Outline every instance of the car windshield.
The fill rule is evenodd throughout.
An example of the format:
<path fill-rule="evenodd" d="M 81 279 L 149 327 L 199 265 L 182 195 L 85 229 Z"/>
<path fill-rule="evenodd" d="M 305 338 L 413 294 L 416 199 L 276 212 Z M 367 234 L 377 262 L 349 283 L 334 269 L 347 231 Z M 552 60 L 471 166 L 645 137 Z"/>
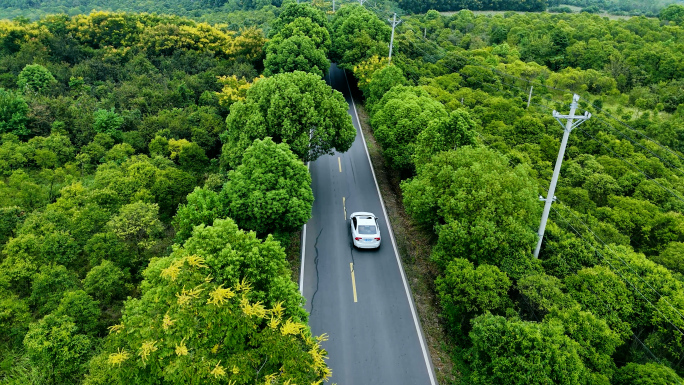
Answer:
<path fill-rule="evenodd" d="M 361 234 L 367 235 L 372 234 L 376 234 L 376 226 L 372 225 L 359 225 L 358 228 L 358 233 Z"/>

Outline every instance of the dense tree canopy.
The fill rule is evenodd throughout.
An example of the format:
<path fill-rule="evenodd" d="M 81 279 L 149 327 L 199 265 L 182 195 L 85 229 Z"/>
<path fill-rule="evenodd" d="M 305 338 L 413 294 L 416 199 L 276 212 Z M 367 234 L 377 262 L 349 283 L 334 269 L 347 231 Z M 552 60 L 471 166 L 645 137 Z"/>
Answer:
<path fill-rule="evenodd" d="M 424 89 L 416 87 L 395 86 L 387 92 L 377 104 L 373 106 L 373 117 L 371 122 L 378 140 L 383 147 L 383 153 L 391 166 L 399 170 L 410 173 L 414 167 L 412 158 L 415 150 L 416 139 L 420 133 L 432 120 L 447 117 L 447 113 L 442 104 L 432 99 Z"/>
<path fill-rule="evenodd" d="M 171 256 L 154 260 L 145 271 L 141 297 L 126 303 L 121 323 L 112 326 L 103 352 L 92 360 L 85 384 L 126 384 L 132 381 L 148 384 L 157 383 L 161 380 L 175 384 L 184 384 L 189 382 L 251 384 L 258 380 L 286 382 L 311 383 L 328 378 L 330 373 L 323 360 L 326 354 L 319 344 L 325 337 L 314 338 L 299 316 L 303 312 L 297 303 L 301 299 L 294 283 L 289 281 L 283 249 L 270 237 L 263 241 L 241 230 L 230 220 L 216 220 L 213 226 L 197 228 L 183 246 L 177 246 Z"/>
<path fill-rule="evenodd" d="M 275 144 L 269 136 L 262 140 L 256 139 L 252 145 L 245 150 L 241 165 L 228 173 L 227 180 L 220 194 L 220 199 L 227 215 L 235 220 L 240 227 L 262 234 L 295 231 L 305 224 L 310 217 L 314 197 L 311 188 L 311 177 L 306 166 L 292 152 L 286 143 Z"/>
<path fill-rule="evenodd" d="M 201 294 L 217 293 L 215 306 L 202 301 L 204 312 L 197 318 L 172 314 L 183 334 L 195 332 L 194 320 L 204 319 L 208 330 L 234 315 L 233 323 L 214 328 L 213 336 L 224 335 L 231 325 L 242 325 L 242 341 L 228 348 L 222 337 L 201 346 L 187 340 L 169 341 L 175 365 L 184 365 L 189 355 L 199 359 L 220 355 L 210 368 L 197 369 L 216 382 L 242 369 L 236 383 L 276 379 L 316 382 L 329 376 L 318 341 L 308 333 L 306 313 L 281 245 L 265 233 L 279 230 L 280 239 L 289 239 L 289 232 L 309 219 L 312 198 L 307 167 L 282 143 L 270 142 L 241 167 L 229 177 L 219 169 L 220 139 L 231 104 L 246 97 L 246 88 L 262 77 L 265 37 L 261 31 L 250 27 L 236 31 L 175 16 L 122 13 L 94 12 L 89 15 L 47 17 L 38 21 L 0 22 L 0 267 L 0 381 L 15 383 L 64 384 L 128 382 L 153 383 L 164 380 L 187 384 L 187 377 L 138 366 L 134 369 L 111 363 L 122 358 L 123 350 L 147 363 L 144 337 L 130 335 L 130 342 L 113 341 L 119 324 L 146 334 L 157 319 L 158 296 L 143 271 L 167 262 L 172 270 L 187 257 L 193 263 L 204 258 L 202 270 L 213 269 L 214 286 Z M 260 218 L 260 235 L 242 232 L 223 210 L 244 197 L 244 185 L 261 186 L 270 209 L 280 207 L 277 216 Z M 307 39 L 321 52 L 330 48 L 329 31 L 306 20 L 298 20 L 282 33 L 291 39 Z M 347 117 L 344 101 L 315 75 L 302 74 L 322 83 L 309 82 L 303 92 L 326 91 L 307 102 Z M 258 365 L 249 376 L 236 359 L 230 366 L 228 357 L 241 348 L 255 348 L 242 356 L 244 365 Z M 339 148 L 349 148 L 354 132 L 349 121 L 341 120 L 348 136 L 333 143 Z M 188 294 L 182 283 L 206 282 L 207 274 L 177 281 L 180 295 Z M 229 203 L 219 202 L 219 191 L 227 180 L 232 181 Z M 169 290 L 171 300 L 176 300 L 174 289 L 156 272 L 155 284 Z M 269 354 L 274 360 L 260 372 L 264 354 Z M 229 291 L 242 293 L 228 302 Z M 224 314 L 215 313 L 225 300 Z M 284 364 L 289 374 L 278 372 Z M 262 163 L 265 153 L 271 163 Z"/>
<path fill-rule="evenodd" d="M 333 47 L 331 51 L 331 59 L 343 68 L 352 69 L 354 65 L 375 55 L 383 57 L 387 56 L 391 29 L 372 12 L 363 7 L 353 4 L 343 7 L 335 13 L 332 24 Z"/>
<path fill-rule="evenodd" d="M 246 100 L 235 103 L 231 106 L 231 112 L 226 121 L 228 130 L 223 134 L 223 142 L 222 165 L 233 168 L 238 165 L 246 148 L 256 139 L 272 138 L 275 143 L 287 142 L 294 154 L 304 161 L 314 160 L 324 154 L 329 154 L 333 150 L 342 152 L 348 150 L 357 134 L 351 123 L 351 118 L 347 112 L 347 105 L 341 93 L 331 88 L 319 76 L 299 71 L 289 73 L 283 73 L 257 82 L 248 90 Z"/>

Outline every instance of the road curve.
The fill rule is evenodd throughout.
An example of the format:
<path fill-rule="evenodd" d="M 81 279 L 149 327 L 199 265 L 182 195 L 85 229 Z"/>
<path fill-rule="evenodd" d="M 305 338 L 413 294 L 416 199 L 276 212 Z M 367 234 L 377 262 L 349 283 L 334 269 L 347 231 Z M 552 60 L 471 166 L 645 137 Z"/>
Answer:
<path fill-rule="evenodd" d="M 437 385 L 429 356 L 394 244 L 363 140 L 360 127 L 344 72 L 333 64 L 326 79 L 330 85 L 345 96 L 357 135 L 349 152 L 323 156 L 310 164 L 313 191 L 315 198 L 312 217 L 307 224 L 303 236 L 302 269 L 299 287 L 307 301 L 306 308 L 310 313 L 310 326 L 315 335 L 327 333 L 330 340 L 322 344 L 329 354 L 328 364 L 333 372 L 330 382 L 342 385 Z M 355 211 L 370 211 L 378 215 L 381 228 L 382 245 L 378 251 L 355 250 L 350 242 L 348 215 Z"/>

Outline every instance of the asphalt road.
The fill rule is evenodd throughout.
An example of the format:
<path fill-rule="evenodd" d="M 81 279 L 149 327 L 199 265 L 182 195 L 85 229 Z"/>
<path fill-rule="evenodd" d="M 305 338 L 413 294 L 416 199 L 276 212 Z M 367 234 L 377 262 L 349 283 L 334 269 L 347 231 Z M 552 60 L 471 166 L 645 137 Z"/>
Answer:
<path fill-rule="evenodd" d="M 349 109 L 357 134 L 354 144 L 348 152 L 321 157 L 309 165 L 312 178 L 312 187 L 315 198 L 312 219 L 306 224 L 300 289 L 307 300 L 306 308 L 310 313 L 310 326 L 315 335 L 327 333 L 330 340 L 322 344 L 329 354 L 328 364 L 333 372 L 330 382 L 342 385 L 425 385 L 436 384 L 432 367 L 413 304 L 408 296 L 409 290 L 392 241 L 380 197 L 374 179 L 344 72 L 333 65 L 326 79 L 331 86 L 343 93 L 349 104 Z M 367 211 L 375 213 L 379 218 L 382 242 L 380 250 L 355 250 L 350 239 L 348 216 L 355 211 Z"/>

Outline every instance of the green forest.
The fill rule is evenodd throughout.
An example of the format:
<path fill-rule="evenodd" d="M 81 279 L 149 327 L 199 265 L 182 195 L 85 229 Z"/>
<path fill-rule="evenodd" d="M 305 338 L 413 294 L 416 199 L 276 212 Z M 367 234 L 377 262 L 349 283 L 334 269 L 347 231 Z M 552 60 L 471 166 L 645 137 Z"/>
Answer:
<path fill-rule="evenodd" d="M 441 320 L 454 345 L 452 353 L 462 384 L 621 384 L 681 384 L 684 371 L 684 259 L 682 155 L 684 104 L 684 24 L 679 16 L 684 7 L 674 5 L 662 10 L 660 19 L 636 18 L 617 22 L 591 15 L 511 14 L 492 17 L 461 11 L 447 18 L 434 11 L 404 19 L 395 38 L 392 66 L 379 56 L 352 66 L 365 97 L 373 131 L 387 162 L 400 179 L 405 209 L 434 238 L 431 259 L 437 272 L 433 288 L 441 308 Z M 538 197 L 546 195 L 563 130 L 552 114 L 553 109 L 567 115 L 573 92 L 580 95 L 578 113 L 591 112 L 594 116 L 571 133 L 539 260 L 532 258 L 542 206 Z"/>
<path fill-rule="evenodd" d="M 356 134 L 343 97 L 323 80 L 332 61 L 348 71 L 358 90 L 389 171 L 398 179 L 405 210 L 430 239 L 435 293 L 457 384 L 681 384 L 684 379 L 684 6 L 662 7 L 657 17 L 611 20 L 591 14 L 509 13 L 490 17 L 463 10 L 447 17 L 436 11 L 404 18 L 395 35 L 391 66 L 387 59 L 391 29 L 385 21 L 397 4 L 344 4 L 333 13 L 330 3 L 227 2 L 223 4 L 178 3 L 179 15 L 102 11 L 0 20 L 0 382 L 10 384 L 126 384 L 135 383 L 320 384 L 331 376 L 322 346 L 327 335 L 312 335 L 288 258 L 299 229 L 310 217 L 314 198 L 306 162 L 350 147 Z M 532 258 L 541 210 L 563 131 L 551 111 L 567 114 L 573 93 L 580 94 L 578 113 L 590 112 L 594 116 L 571 133 L 540 257 Z"/>
<path fill-rule="evenodd" d="M 164 0 L 160 1 L 136 0 L 0 0 L 0 18 L 36 20 L 47 15 L 62 13 L 72 16 L 90 13 L 95 10 L 113 12 L 141 12 L 176 15 L 214 24 L 220 23 L 230 25 L 235 31 L 244 26 L 258 26 L 266 29 L 277 16 L 282 5 L 296 0 Z M 548 10 L 555 12 L 573 12 L 569 6 L 579 7 L 579 11 L 585 11 L 591 13 L 607 12 L 614 15 L 644 15 L 656 18 L 662 9 L 673 3 L 682 3 L 682 0 L 653 0 L 649 1 L 629 0 L 452 0 L 372 0 L 372 6 L 381 9 L 390 9 L 401 14 L 405 13 L 420 14 L 432 10 L 447 12 L 453 12 L 465 9 L 476 11 L 505 11 L 536 12 Z M 301 0 L 327 13 L 332 14 L 333 0 Z M 358 3 L 358 0 L 336 0 L 336 6 Z"/>

